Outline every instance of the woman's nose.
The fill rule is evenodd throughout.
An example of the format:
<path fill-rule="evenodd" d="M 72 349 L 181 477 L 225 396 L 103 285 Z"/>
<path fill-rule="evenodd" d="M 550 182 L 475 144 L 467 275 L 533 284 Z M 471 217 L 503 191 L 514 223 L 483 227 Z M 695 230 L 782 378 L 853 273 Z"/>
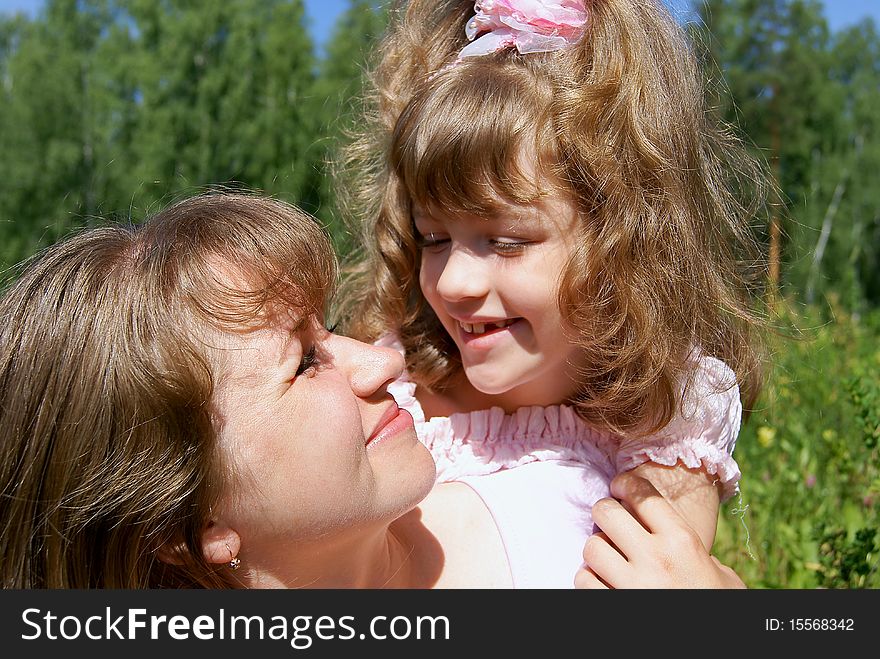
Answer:
<path fill-rule="evenodd" d="M 376 394 L 382 394 L 390 383 L 400 377 L 405 367 L 404 357 L 395 349 L 375 346 L 345 337 L 335 336 L 334 341 L 338 342 L 334 351 L 336 360 L 341 360 L 348 375 L 352 390 L 359 397 L 368 398 Z"/>

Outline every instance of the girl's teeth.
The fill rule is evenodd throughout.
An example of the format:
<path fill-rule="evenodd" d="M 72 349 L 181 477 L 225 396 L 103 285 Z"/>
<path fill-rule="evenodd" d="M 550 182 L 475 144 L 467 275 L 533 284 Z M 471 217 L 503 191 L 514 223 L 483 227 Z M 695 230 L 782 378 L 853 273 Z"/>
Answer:
<path fill-rule="evenodd" d="M 468 333 L 475 334 L 480 334 L 485 333 L 486 329 L 504 328 L 512 324 L 513 320 L 505 320 L 492 323 L 482 323 L 470 324 L 462 322 L 460 324 L 463 330 Z"/>

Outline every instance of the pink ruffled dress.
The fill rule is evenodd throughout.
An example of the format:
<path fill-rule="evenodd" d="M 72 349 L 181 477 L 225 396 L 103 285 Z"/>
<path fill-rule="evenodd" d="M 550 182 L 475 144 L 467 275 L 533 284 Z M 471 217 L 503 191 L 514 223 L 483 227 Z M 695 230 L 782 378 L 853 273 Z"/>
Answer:
<path fill-rule="evenodd" d="M 598 499 L 609 496 L 609 485 L 615 475 L 649 461 L 669 466 L 680 462 L 692 468 L 702 467 L 722 484 L 722 498 L 726 500 L 738 490 L 740 471 L 732 455 L 740 426 L 742 409 L 734 375 L 722 361 L 704 355 L 699 361 L 696 377 L 682 413 L 658 433 L 642 439 L 622 442 L 619 436 L 591 427 L 567 405 L 521 408 L 511 415 L 498 408 L 427 419 L 415 395 L 416 386 L 406 372 L 387 388 L 401 407 L 412 413 L 419 438 L 430 450 L 437 464 L 438 482 L 465 482 L 482 498 L 496 523 L 508 557 L 514 588 L 572 588 L 575 573 L 581 564 L 583 547 L 593 528 L 591 508 Z M 394 335 L 382 338 L 377 344 L 404 350 Z"/>

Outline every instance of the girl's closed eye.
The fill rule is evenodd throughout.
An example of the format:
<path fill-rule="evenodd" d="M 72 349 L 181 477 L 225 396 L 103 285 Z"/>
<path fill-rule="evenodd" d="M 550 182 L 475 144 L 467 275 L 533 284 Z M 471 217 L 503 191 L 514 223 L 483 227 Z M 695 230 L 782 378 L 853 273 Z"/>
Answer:
<path fill-rule="evenodd" d="M 523 252 L 533 242 L 528 240 L 509 238 L 491 238 L 489 242 L 493 250 L 502 255 L 517 255 Z"/>
<path fill-rule="evenodd" d="M 449 237 L 443 234 L 432 232 L 428 232 L 424 235 L 417 231 L 416 237 L 418 247 L 422 249 L 433 250 L 441 249 L 450 241 Z"/>

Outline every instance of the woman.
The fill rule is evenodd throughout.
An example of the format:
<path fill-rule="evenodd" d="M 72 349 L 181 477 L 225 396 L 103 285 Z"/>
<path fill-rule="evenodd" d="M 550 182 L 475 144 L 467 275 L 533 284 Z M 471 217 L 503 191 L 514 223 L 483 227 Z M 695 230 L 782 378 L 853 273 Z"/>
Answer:
<path fill-rule="evenodd" d="M 506 587 L 511 577 L 490 511 L 462 482 L 434 486 L 434 463 L 415 435 L 412 420 L 385 390 L 404 368 L 400 354 L 335 335 L 320 324 L 337 276 L 328 238 L 307 215 L 281 202 L 244 194 L 209 194 L 178 202 L 139 226 L 97 228 L 74 235 L 33 258 L 0 300 L 0 571 L 4 588 L 289 587 Z M 619 482 L 619 496 L 642 522 L 610 499 L 595 518 L 618 547 L 637 534 L 648 534 L 660 542 L 639 542 L 641 554 L 629 556 L 628 569 L 659 574 L 663 585 L 737 586 L 738 578 L 695 546 L 658 573 L 668 539 L 694 536 L 645 482 L 633 478 Z M 600 586 L 608 575 L 587 571 L 578 576 L 580 586 Z"/>

